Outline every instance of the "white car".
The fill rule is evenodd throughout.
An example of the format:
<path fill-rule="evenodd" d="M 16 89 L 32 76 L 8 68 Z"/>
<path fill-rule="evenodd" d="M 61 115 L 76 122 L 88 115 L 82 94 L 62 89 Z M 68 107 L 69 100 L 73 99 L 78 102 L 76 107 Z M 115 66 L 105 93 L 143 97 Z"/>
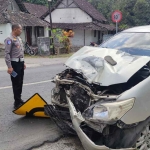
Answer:
<path fill-rule="evenodd" d="M 77 134 L 81 141 L 85 150 L 97 150 L 120 149 L 127 149 L 150 150 L 150 25 L 148 26 L 144 26 L 131 28 L 119 33 L 98 47 L 90 47 L 86 46 L 82 48 L 66 61 L 67 69 L 55 77 L 53 82 L 57 85 L 52 91 L 52 104 L 45 106 L 45 113 L 49 115 L 65 133 Z"/>

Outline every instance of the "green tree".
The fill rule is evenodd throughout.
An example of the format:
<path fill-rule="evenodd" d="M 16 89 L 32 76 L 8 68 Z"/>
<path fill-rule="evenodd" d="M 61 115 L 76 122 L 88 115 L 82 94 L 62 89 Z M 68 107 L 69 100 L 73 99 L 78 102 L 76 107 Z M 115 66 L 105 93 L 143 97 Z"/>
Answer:
<path fill-rule="evenodd" d="M 119 23 L 120 29 L 123 29 L 128 28 L 133 26 L 144 25 L 150 24 L 150 16 L 149 18 L 150 12 L 150 0 L 87 0 L 94 6 L 105 16 L 109 23 L 112 23 L 111 18 L 111 13 L 115 10 L 119 10 L 122 12 L 123 16 L 123 18 L 121 22 Z"/>
<path fill-rule="evenodd" d="M 140 25 L 150 24 L 150 16 L 149 18 L 150 14 L 150 4 L 149 0 L 137 0 L 137 1 L 133 10 L 135 15 L 135 24 Z"/>

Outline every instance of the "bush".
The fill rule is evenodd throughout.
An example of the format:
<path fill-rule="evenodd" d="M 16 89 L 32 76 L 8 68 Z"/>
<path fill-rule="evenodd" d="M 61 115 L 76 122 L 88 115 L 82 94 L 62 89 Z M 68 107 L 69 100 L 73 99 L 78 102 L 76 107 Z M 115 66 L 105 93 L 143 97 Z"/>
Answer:
<path fill-rule="evenodd" d="M 59 43 L 59 45 L 63 45 L 62 46 L 66 51 L 66 53 L 70 53 L 71 46 L 71 42 L 69 37 L 65 35 L 64 34 L 63 30 L 59 29 L 53 29 L 52 31 L 53 35 L 52 35 L 55 42 Z"/>

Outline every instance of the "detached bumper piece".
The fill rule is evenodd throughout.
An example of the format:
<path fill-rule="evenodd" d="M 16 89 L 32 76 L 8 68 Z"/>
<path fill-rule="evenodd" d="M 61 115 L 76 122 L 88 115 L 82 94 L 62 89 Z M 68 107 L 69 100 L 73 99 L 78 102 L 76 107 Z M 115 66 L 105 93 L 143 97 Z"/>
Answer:
<path fill-rule="evenodd" d="M 45 105 L 44 109 L 45 113 L 45 115 L 49 116 L 56 124 L 62 131 L 65 134 L 69 134 L 76 135 L 76 133 L 71 122 L 71 119 L 69 111 L 67 108 L 63 108 L 58 106 L 52 105 Z"/>

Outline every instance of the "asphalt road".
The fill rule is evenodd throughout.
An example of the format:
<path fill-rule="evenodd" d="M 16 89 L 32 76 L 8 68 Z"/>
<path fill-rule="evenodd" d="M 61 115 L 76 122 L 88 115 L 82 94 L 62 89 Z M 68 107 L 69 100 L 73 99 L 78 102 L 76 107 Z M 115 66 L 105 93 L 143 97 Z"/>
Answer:
<path fill-rule="evenodd" d="M 39 118 L 29 118 L 21 116 L 18 116 L 12 113 L 13 109 L 13 94 L 12 92 L 10 78 L 6 71 L 0 71 L 0 102 L 1 100 L 0 107 L 0 150 L 27 150 L 32 149 L 39 146 L 43 143 L 47 141 L 51 143 L 55 142 L 53 141 L 58 141 L 62 134 L 61 132 L 53 122 L 48 118 L 49 119 Z M 62 65 L 56 65 L 52 64 L 54 65 L 36 67 L 32 68 L 27 68 L 26 72 L 25 70 L 25 75 L 24 84 L 26 84 L 23 88 L 22 99 L 26 101 L 28 99 L 33 95 L 38 92 L 49 104 L 50 100 L 50 96 L 52 87 L 54 86 L 52 82 L 47 82 L 58 73 L 62 71 L 65 67 Z M 66 148 L 59 148 L 58 146 L 56 147 L 60 150 L 64 150 Z M 42 81 L 48 81 L 43 83 L 42 82 Z M 37 82 L 41 82 L 41 83 L 37 83 Z M 63 141 L 67 139 L 62 140 Z M 31 84 L 34 83 L 36 84 Z M 53 150 L 56 148 L 52 149 Z"/>

